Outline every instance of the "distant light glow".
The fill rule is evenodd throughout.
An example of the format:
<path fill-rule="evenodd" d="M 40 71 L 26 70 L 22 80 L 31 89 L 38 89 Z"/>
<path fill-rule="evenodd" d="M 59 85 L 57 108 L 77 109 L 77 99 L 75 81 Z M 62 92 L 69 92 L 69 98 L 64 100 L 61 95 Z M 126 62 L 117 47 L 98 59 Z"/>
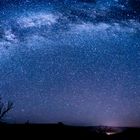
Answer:
<path fill-rule="evenodd" d="M 111 135 L 118 134 L 115 132 L 106 132 L 106 134 L 110 136 Z"/>

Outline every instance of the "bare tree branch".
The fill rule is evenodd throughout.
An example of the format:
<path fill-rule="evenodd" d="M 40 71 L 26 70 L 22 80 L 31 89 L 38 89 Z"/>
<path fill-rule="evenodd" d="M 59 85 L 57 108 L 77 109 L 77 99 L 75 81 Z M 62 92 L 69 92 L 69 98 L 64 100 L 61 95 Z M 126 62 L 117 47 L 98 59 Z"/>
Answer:
<path fill-rule="evenodd" d="M 1 97 L 0 100 L 0 123 L 5 116 L 13 107 L 13 103 L 9 101 L 8 102 L 6 105 L 1 101 Z"/>

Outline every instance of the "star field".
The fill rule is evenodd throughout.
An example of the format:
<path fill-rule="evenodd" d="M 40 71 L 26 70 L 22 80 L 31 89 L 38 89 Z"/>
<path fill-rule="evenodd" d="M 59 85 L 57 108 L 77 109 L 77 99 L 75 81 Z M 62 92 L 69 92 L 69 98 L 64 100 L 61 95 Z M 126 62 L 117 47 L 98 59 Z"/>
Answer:
<path fill-rule="evenodd" d="M 129 2 L 121 0 L 97 0 L 96 2 L 70 1 L 61 1 L 57 0 L 52 1 L 46 0 L 37 1 L 33 0 L 1 0 L 0 5 L 0 89 L 0 93 L 4 100 L 10 100 L 14 102 L 14 109 L 8 115 L 6 119 L 10 122 L 21 123 L 28 121 L 38 123 L 52 123 L 61 121 L 68 124 L 89 125 L 102 125 L 125 126 L 140 126 L 140 39 L 140 24 L 139 19 L 140 11 L 135 7 L 136 3 Z"/>

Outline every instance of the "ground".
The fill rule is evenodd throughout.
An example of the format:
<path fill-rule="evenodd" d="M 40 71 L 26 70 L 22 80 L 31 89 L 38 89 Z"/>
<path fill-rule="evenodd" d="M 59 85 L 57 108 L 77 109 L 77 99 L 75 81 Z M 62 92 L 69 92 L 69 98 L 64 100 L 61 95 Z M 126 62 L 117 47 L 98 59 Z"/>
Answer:
<path fill-rule="evenodd" d="M 140 139 L 140 128 L 125 128 L 107 127 L 102 126 L 94 127 L 89 127 L 73 126 L 69 126 L 62 124 L 64 123 L 52 124 L 32 124 L 26 123 L 28 124 L 14 125 L 10 125 L 4 124 L 0 125 L 0 131 L 3 133 L 0 133 L 6 137 L 9 136 L 12 138 L 12 136 L 14 136 L 22 138 L 28 138 L 28 134 L 29 135 L 33 138 L 46 139 L 54 139 L 52 138 L 59 139 L 82 139 L 89 140 L 93 139 L 112 140 L 129 140 L 133 139 L 138 140 Z M 122 130 L 123 131 L 118 131 L 118 130 Z"/>

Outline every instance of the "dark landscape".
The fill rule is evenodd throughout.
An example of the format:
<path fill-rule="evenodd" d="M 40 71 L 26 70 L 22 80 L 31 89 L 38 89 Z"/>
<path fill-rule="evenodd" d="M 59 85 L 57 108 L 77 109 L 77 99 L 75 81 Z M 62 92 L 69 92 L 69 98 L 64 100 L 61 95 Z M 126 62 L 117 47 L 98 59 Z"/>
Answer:
<path fill-rule="evenodd" d="M 7 133 L 9 134 L 5 136 L 17 137 L 19 136 L 23 138 L 27 138 L 29 134 L 32 138 L 53 139 L 82 139 L 89 140 L 93 139 L 112 140 L 139 140 L 140 138 L 140 128 L 121 127 L 116 127 L 98 126 L 93 126 L 95 127 L 87 126 L 76 126 L 64 125 L 63 123 L 53 124 L 30 124 L 26 123 L 28 124 L 14 124 L 16 125 L 10 124 L 4 124 L 0 125 L 0 133 L 5 135 Z"/>

